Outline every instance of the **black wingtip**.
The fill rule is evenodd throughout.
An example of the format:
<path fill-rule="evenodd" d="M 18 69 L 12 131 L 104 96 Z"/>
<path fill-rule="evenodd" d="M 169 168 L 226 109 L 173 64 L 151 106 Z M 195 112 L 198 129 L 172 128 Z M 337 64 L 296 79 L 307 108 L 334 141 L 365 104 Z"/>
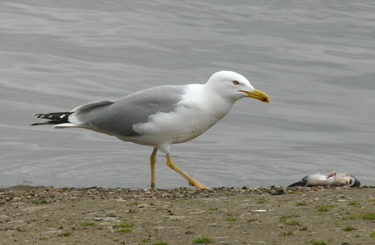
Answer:
<path fill-rule="evenodd" d="M 302 186 L 302 187 L 306 186 L 307 182 L 307 177 L 309 176 L 304 176 L 306 177 L 303 177 L 301 181 L 296 182 L 288 186 L 289 187 Z"/>
<path fill-rule="evenodd" d="M 296 182 L 288 186 L 289 187 L 293 187 L 300 186 L 304 187 L 306 184 L 306 183 L 302 181 L 297 181 L 299 182 Z"/>
<path fill-rule="evenodd" d="M 55 125 L 56 124 L 65 123 L 69 122 L 69 116 L 74 112 L 55 112 L 53 113 L 45 113 L 37 114 L 33 117 L 37 118 L 46 119 L 50 121 L 44 122 L 34 123 L 29 126 L 33 126 L 51 124 Z"/>

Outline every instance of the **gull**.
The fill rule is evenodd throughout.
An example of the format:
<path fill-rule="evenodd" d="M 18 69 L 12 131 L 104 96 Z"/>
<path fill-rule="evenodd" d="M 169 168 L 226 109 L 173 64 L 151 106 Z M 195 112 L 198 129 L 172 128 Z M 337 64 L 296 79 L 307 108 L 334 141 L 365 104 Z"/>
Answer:
<path fill-rule="evenodd" d="M 185 173 L 172 162 L 170 154 L 172 144 L 184 143 L 193 139 L 202 134 L 228 114 L 235 102 L 241 98 L 248 97 L 269 103 L 268 95 L 254 88 L 244 76 L 232 71 L 220 71 L 213 74 L 205 84 L 169 85 L 154 87 L 139 91 L 113 101 L 106 100 L 91 102 L 77 107 L 68 112 L 59 112 L 38 114 L 34 117 L 49 120 L 43 122 L 35 123 L 30 125 L 46 125 L 51 124 L 55 128 L 83 128 L 117 137 L 119 140 L 154 147 L 150 157 L 151 173 L 151 187 L 155 188 L 155 170 L 156 156 L 158 149 L 166 154 L 166 161 L 167 165 L 185 178 L 191 186 L 199 188 L 208 188 Z"/>
<path fill-rule="evenodd" d="M 342 186 L 359 187 L 361 184 L 359 180 L 355 177 L 346 173 L 339 173 L 335 171 L 332 171 L 327 174 L 321 174 L 319 173 L 306 176 L 300 181 L 292 184 L 287 187 L 300 186 Z"/>

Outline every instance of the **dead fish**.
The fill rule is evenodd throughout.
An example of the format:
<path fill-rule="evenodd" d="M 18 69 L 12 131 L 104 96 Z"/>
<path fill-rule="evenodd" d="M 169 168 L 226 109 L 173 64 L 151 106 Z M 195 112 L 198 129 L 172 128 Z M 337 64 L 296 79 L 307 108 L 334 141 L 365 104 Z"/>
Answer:
<path fill-rule="evenodd" d="M 326 174 L 321 174 L 319 173 L 306 176 L 300 181 L 299 181 L 288 186 L 288 187 L 301 186 L 343 186 L 347 185 L 351 187 L 359 187 L 361 184 L 359 180 L 355 177 L 346 173 L 339 173 L 335 171 L 331 171 L 330 173 Z"/>

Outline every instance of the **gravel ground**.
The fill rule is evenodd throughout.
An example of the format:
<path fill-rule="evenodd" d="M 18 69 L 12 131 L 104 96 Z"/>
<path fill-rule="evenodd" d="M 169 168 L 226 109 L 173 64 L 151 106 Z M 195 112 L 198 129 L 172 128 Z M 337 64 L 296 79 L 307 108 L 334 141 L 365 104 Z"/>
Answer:
<path fill-rule="evenodd" d="M 349 188 L 324 188 L 320 187 L 312 188 L 299 187 L 287 188 L 282 187 L 250 188 L 246 187 L 236 188 L 221 187 L 204 190 L 189 188 L 161 189 L 106 189 L 93 187 L 88 189 L 36 187 L 21 186 L 7 189 L 0 189 L 0 245 L 9 244 L 141 244 L 149 245 L 166 244 L 229 244 L 375 244 L 375 193 L 373 187 Z"/>

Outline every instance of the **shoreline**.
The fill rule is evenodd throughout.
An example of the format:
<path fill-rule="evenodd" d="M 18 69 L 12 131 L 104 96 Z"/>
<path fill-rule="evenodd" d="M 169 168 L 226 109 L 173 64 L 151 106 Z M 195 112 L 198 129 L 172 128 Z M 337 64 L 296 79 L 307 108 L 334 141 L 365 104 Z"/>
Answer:
<path fill-rule="evenodd" d="M 247 187 L 236 188 L 230 187 L 218 187 L 207 190 L 191 188 L 158 189 L 90 188 L 63 188 L 20 186 L 0 189 L 0 244 L 164 244 L 193 244 L 203 237 L 211 239 L 211 244 L 375 244 L 375 194 L 373 185 L 356 188 L 340 187 L 261 187 L 257 188 Z"/>

